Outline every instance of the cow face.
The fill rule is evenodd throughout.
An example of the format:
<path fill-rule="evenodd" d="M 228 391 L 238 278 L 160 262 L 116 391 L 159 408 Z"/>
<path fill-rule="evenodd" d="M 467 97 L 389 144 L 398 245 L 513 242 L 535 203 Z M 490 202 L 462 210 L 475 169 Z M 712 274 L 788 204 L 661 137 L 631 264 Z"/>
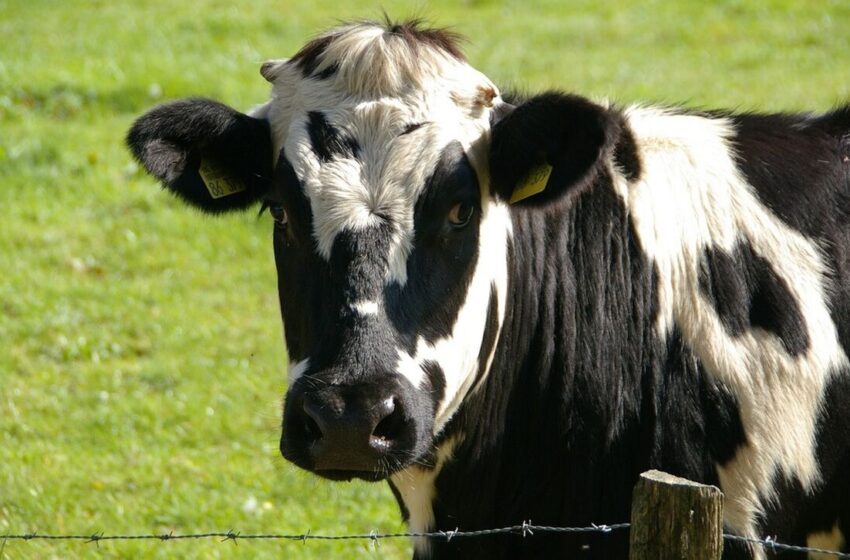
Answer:
<path fill-rule="evenodd" d="M 553 95 L 538 97 L 514 110 L 502 101 L 494 84 L 467 64 L 448 34 L 410 24 L 393 26 L 357 23 L 320 36 L 289 60 L 264 63 L 261 72 L 272 85 L 272 100 L 248 117 L 212 101 L 192 100 L 162 106 L 140 118 L 127 138 L 137 158 L 172 191 L 201 208 L 215 212 L 263 201 L 274 221 L 274 243 L 280 301 L 290 365 L 283 419 L 282 454 L 296 464 L 331 479 L 381 479 L 428 456 L 434 440 L 467 396 L 486 379 L 506 309 L 511 218 L 507 202 L 533 169 L 545 163 L 553 169 L 545 191 L 525 204 L 543 204 L 586 181 L 606 143 L 605 110 L 580 99 Z"/>
<path fill-rule="evenodd" d="M 264 65 L 263 73 L 273 84 L 272 100 L 267 109 L 277 161 L 272 189 L 265 198 L 276 221 L 274 238 L 281 306 L 290 361 L 290 386 L 284 409 L 282 453 L 295 463 L 330 478 L 382 478 L 428 453 L 434 435 L 445 425 L 477 378 L 486 372 L 504 309 L 508 215 L 505 206 L 493 203 L 487 190 L 486 133 L 500 100 L 494 84 L 463 61 L 444 35 L 407 26 L 393 30 L 372 26 L 353 26 L 319 38 L 289 61 Z"/>

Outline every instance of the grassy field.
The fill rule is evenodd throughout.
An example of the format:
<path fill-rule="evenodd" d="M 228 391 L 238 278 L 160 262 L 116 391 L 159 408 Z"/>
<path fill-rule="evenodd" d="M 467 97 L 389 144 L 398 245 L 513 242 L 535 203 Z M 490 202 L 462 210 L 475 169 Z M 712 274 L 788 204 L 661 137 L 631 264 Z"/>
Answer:
<path fill-rule="evenodd" d="M 402 529 L 397 509 L 385 485 L 324 483 L 299 472 L 278 457 L 279 411 L 285 376 L 285 356 L 278 317 L 269 222 L 252 214 L 216 219 L 200 217 L 165 194 L 131 162 L 121 140 L 133 118 L 157 102 L 189 95 L 210 96 L 244 109 L 265 100 L 269 89 L 257 71 L 263 59 L 290 56 L 309 36 L 342 18 L 379 16 L 381 4 L 394 18 L 420 14 L 467 35 L 469 60 L 498 82 L 531 90 L 558 87 L 623 101 L 643 100 L 755 109 L 824 109 L 850 97 L 850 3 L 843 0 L 817 2 L 763 1 L 596 2 L 447 1 L 425 4 L 355 1 L 340 9 L 336 2 L 211 0 L 189 2 L 0 0 L 0 379 L 0 533 L 147 533 L 211 531 L 344 533 Z M 0 542 L 0 558 L 332 558 L 405 558 L 411 553 L 407 542 L 323 544 L 186 542 L 100 543 Z"/>

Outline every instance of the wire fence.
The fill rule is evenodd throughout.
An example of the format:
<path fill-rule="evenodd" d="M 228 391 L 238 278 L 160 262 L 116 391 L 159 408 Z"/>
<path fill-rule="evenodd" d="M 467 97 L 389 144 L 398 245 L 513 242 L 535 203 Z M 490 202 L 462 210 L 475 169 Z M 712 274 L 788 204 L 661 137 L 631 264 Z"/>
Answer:
<path fill-rule="evenodd" d="M 587 527 L 559 527 L 536 525 L 524 521 L 523 524 L 499 528 L 465 531 L 457 529 L 449 531 L 380 533 L 373 531 L 367 534 L 335 535 L 324 535 L 308 532 L 300 534 L 245 534 L 235 531 L 188 534 L 108 535 L 97 533 L 90 535 L 43 535 L 39 533 L 11 535 L 0 535 L 0 539 L 33 540 L 79 540 L 87 542 L 96 542 L 112 540 L 155 540 L 164 541 L 186 539 L 218 539 L 222 541 L 251 540 L 278 540 L 299 541 L 320 540 L 330 541 L 337 540 L 370 540 L 374 541 L 401 538 L 424 538 L 444 540 L 448 542 L 456 538 L 467 538 L 511 534 L 529 537 L 537 533 L 606 533 L 619 529 L 628 528 L 631 524 L 625 523 L 610 525 L 594 525 Z"/>
<path fill-rule="evenodd" d="M 29 533 L 0 535 L 0 545 L 12 540 L 31 541 L 35 540 L 56 541 L 80 541 L 97 544 L 106 541 L 128 541 L 149 540 L 154 541 L 207 540 L 215 539 L 222 542 L 253 541 L 263 540 L 268 541 L 325 541 L 366 540 L 375 543 L 382 540 L 404 538 L 424 538 L 447 542 L 456 539 L 487 537 L 497 535 L 516 535 L 526 539 L 543 534 L 588 534 L 597 533 L 606 534 L 629 528 L 631 523 L 622 523 L 607 525 L 593 525 L 585 527 L 564 527 L 537 525 L 524 521 L 522 524 L 498 528 L 469 531 L 462 531 L 457 528 L 449 531 L 415 532 L 379 532 L 373 531 L 367 534 L 333 535 L 313 534 L 309 531 L 299 534 L 252 534 L 231 530 L 224 532 L 211 532 L 188 534 L 158 534 L 112 535 L 100 533 L 69 535 Z M 845 560 L 850 560 L 850 553 L 785 544 L 777 541 L 774 537 L 755 539 L 724 533 L 722 538 L 726 541 L 740 542 L 760 547 L 774 553 L 783 551 L 810 552 Z"/>

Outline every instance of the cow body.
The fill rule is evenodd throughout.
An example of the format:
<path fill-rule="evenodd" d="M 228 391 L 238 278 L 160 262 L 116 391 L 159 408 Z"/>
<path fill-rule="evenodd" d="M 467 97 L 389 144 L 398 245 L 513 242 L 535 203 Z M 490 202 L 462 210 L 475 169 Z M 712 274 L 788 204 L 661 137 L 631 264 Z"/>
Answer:
<path fill-rule="evenodd" d="M 487 383 L 466 402 L 443 436 L 452 456 L 436 475 L 422 468 L 392 477 L 402 497 L 415 495 L 422 481 L 432 482 L 433 527 L 478 529 L 513 524 L 518 519 L 573 526 L 629 521 L 631 490 L 640 472 L 653 467 L 723 488 L 727 529 L 752 537 L 770 535 L 782 542 L 806 543 L 809 535 L 838 529 L 850 535 L 850 465 L 846 438 L 850 432 L 850 379 L 847 368 L 846 310 L 848 230 L 845 223 L 848 150 L 826 132 L 833 126 L 847 127 L 847 111 L 824 117 L 713 116 L 642 109 L 626 109 L 641 169 L 631 181 L 616 163 L 586 192 L 552 214 L 514 209 L 507 314 Z M 578 558 L 626 558 L 626 534 L 618 535 L 539 536 L 524 540 L 507 537 L 429 545 L 449 558 L 552 557 L 572 549 Z M 727 558 L 749 558 L 751 554 L 727 543 Z M 712 129 L 708 138 L 693 134 L 701 127 Z M 800 149 L 820 144 L 817 153 Z"/>
<path fill-rule="evenodd" d="M 275 250 L 290 368 L 281 451 L 293 463 L 330 479 L 388 480 L 413 531 L 491 528 L 530 520 L 543 526 L 627 522 L 632 488 L 640 472 L 653 467 L 724 489 L 726 529 L 746 537 L 776 536 L 779 541 L 804 544 L 816 534 L 829 533 L 838 547 L 850 532 L 850 228 L 850 107 L 824 115 L 743 115 L 664 108 L 603 106 L 575 96 L 551 93 L 508 104 L 489 80 L 466 64 L 449 35 L 409 25 L 354 24 L 322 35 L 289 60 L 266 63 L 261 73 L 273 83 L 272 100 L 249 117 L 209 101 L 180 102 L 156 109 L 138 121 L 127 139 L 138 158 L 176 194 L 209 211 L 226 211 L 264 199 L 275 216 Z M 627 557 L 626 532 L 604 535 L 545 535 L 415 543 L 417 558 Z M 215 198 L 208 167 L 219 169 L 233 195 Z M 726 558 L 761 558 L 764 552 L 727 545 Z M 540 171 L 544 189 L 512 204 Z"/>

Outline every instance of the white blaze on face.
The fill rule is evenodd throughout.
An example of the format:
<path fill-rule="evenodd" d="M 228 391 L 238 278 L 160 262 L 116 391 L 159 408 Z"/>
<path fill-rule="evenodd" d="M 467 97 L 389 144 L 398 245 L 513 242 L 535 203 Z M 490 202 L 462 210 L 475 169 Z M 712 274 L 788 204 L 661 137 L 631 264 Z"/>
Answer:
<path fill-rule="evenodd" d="M 827 307 L 828 296 L 827 268 L 818 246 L 787 225 L 762 204 L 737 168 L 729 140 L 733 134 L 733 124 L 723 119 L 673 114 L 657 109 L 634 107 L 625 112 L 636 141 L 642 165 L 641 179 L 632 185 L 621 179 L 616 186 L 630 213 L 642 248 L 658 268 L 660 310 L 656 329 L 664 337 L 676 326 L 710 373 L 731 388 L 738 401 L 747 442 L 718 473 L 726 498 L 724 518 L 738 533 L 756 538 L 756 521 L 774 495 L 773 482 L 778 475 L 796 478 L 808 491 L 821 481 L 815 453 L 816 421 L 819 415 L 825 388 L 833 372 L 849 366 Z M 799 305 L 811 345 L 803 355 L 790 356 L 777 336 L 756 327 L 736 337 L 727 333 L 715 309 L 699 288 L 700 262 L 708 248 L 719 248 L 732 253 L 739 242 L 747 243 L 774 267 Z"/>

